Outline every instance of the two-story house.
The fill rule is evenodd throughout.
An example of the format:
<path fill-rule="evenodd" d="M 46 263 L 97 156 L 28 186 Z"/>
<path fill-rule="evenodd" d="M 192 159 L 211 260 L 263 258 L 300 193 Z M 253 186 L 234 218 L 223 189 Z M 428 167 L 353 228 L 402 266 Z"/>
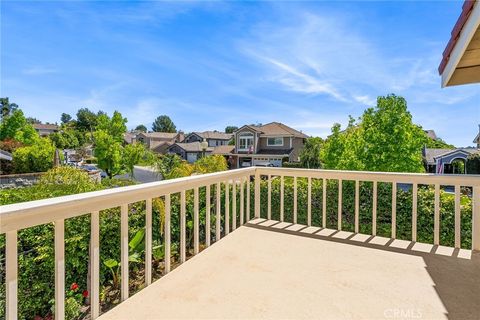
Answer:
<path fill-rule="evenodd" d="M 34 123 L 33 126 L 40 136 L 44 137 L 56 132 L 58 132 L 60 127 L 58 125 L 52 124 L 48 124 Z"/>
<path fill-rule="evenodd" d="M 225 145 L 229 144 L 233 137 L 233 134 L 229 134 L 224 132 L 214 131 L 206 131 L 202 132 L 193 132 L 189 134 L 185 137 L 184 143 L 198 142 L 207 141 L 209 147 L 213 147 Z"/>
<path fill-rule="evenodd" d="M 180 131 L 176 133 L 158 132 L 150 132 L 146 133 L 142 132 L 136 135 L 135 140 L 143 143 L 151 150 L 156 153 L 165 154 L 170 146 L 176 143 L 184 140 L 184 133 Z"/>
<path fill-rule="evenodd" d="M 283 161 L 295 162 L 299 161 L 299 155 L 304 146 L 305 139 L 309 137 L 301 132 L 278 122 L 272 122 L 267 124 L 258 126 L 250 125 L 245 125 L 234 132 L 235 146 L 233 153 L 231 155 L 237 167 L 242 167 L 251 166 L 262 163 L 271 163 L 272 165 L 280 167 Z"/>

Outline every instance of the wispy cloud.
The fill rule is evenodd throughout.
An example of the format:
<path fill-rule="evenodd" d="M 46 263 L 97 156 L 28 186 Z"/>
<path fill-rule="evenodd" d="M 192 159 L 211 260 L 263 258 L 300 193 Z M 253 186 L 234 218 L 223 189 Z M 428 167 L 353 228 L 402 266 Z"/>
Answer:
<path fill-rule="evenodd" d="M 44 75 L 57 73 L 60 72 L 56 69 L 43 66 L 36 66 L 32 67 L 22 70 L 22 73 L 26 75 Z"/>

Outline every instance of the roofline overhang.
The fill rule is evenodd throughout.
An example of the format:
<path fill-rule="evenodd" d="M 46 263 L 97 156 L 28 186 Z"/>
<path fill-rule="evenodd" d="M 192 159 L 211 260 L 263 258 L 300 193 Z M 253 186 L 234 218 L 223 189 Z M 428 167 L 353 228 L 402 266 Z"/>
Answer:
<path fill-rule="evenodd" d="M 440 68 L 441 80 L 441 84 L 442 88 L 453 85 L 454 84 L 449 84 L 456 69 L 460 61 L 464 55 L 468 46 L 472 40 L 476 32 L 480 25 L 480 1 L 475 1 L 471 12 L 461 30 L 457 40 L 454 46 L 449 55 L 448 60 L 444 68 L 442 65 Z"/>

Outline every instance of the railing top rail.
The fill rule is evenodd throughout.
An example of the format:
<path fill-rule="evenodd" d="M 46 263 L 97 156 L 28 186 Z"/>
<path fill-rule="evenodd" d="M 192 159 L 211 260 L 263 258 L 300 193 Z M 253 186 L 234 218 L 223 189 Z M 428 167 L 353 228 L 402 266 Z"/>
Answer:
<path fill-rule="evenodd" d="M 144 200 L 148 198 L 154 198 L 167 194 L 177 193 L 183 190 L 187 190 L 215 183 L 226 180 L 237 179 L 256 172 L 254 167 L 233 170 L 186 177 L 117 188 L 58 197 L 0 206 L 0 234 L 13 230 L 17 230 L 55 221 L 61 219 L 65 219 L 126 204 Z"/>
<path fill-rule="evenodd" d="M 292 168 L 263 167 L 256 167 L 260 175 L 276 175 L 318 178 L 335 179 L 350 180 L 369 181 L 386 182 L 407 183 L 430 184 L 450 185 L 473 186 L 480 186 L 480 175 L 464 175 L 442 174 L 412 173 L 384 172 L 355 171 L 333 170 L 314 169 Z"/>

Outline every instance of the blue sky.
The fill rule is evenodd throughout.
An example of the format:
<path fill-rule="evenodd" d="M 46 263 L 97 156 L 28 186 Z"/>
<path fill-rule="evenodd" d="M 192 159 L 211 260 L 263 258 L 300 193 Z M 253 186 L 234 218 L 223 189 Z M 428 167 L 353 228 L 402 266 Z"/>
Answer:
<path fill-rule="evenodd" d="M 128 118 L 128 128 L 144 123 L 149 129 L 155 116 L 166 114 L 184 131 L 215 129 L 222 130 L 225 126 L 280 121 L 312 135 L 326 136 L 335 121 L 345 125 L 349 114 L 358 118 L 366 107 L 374 105 L 377 96 L 392 93 L 404 96 L 407 100 L 415 122 L 427 129 L 434 129 L 441 138 L 458 146 L 472 145 L 480 120 L 480 86 L 472 85 L 441 89 L 437 68 L 452 28 L 461 11 L 462 1 L 395 2 L 297 2 L 134 2 L 127 1 L 79 2 L 1 1 L 1 96 L 8 96 L 22 108 L 28 116 L 51 122 L 58 121 L 62 111 L 74 115 L 80 107 L 111 112 L 118 110 Z"/>

